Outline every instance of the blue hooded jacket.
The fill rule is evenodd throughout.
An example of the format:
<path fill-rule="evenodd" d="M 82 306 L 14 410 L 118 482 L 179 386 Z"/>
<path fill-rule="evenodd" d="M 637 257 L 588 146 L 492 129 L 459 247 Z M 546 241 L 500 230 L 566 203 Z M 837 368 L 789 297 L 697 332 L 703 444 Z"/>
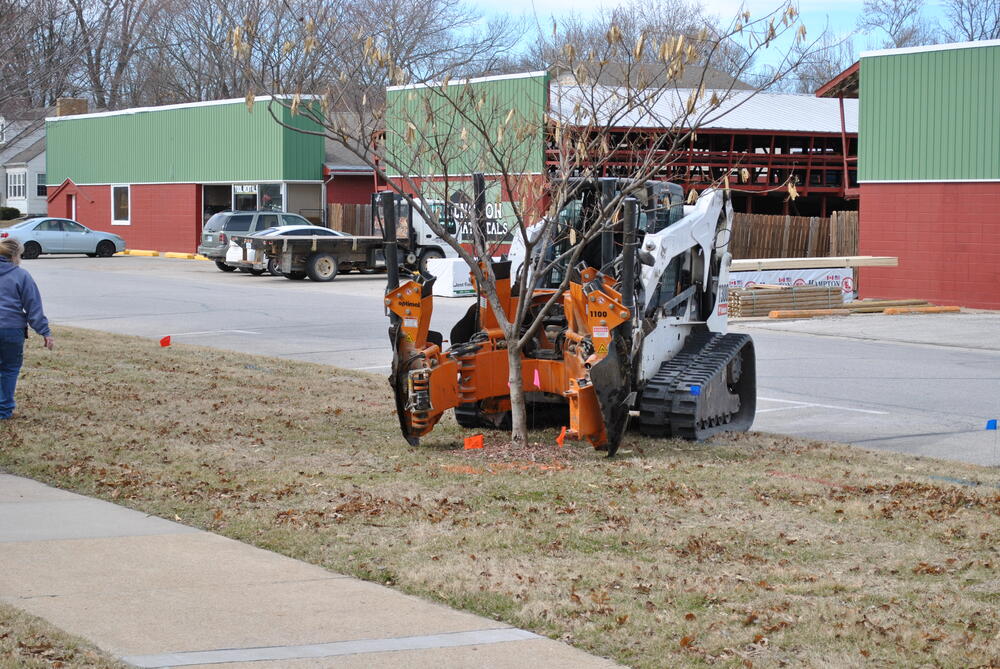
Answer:
<path fill-rule="evenodd" d="M 0 328 L 15 328 L 22 329 L 29 325 L 41 336 L 51 336 L 50 327 L 43 311 L 40 293 L 34 281 L 28 272 L 10 261 L 6 256 L 0 256 Z"/>

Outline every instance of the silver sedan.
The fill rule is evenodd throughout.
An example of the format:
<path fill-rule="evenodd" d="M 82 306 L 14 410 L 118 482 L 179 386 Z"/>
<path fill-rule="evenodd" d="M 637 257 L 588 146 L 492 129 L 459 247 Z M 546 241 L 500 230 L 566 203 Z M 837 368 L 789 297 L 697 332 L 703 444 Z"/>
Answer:
<path fill-rule="evenodd" d="M 93 257 L 108 257 L 125 250 L 125 240 L 118 235 L 92 230 L 75 221 L 67 219 L 42 217 L 25 220 L 8 228 L 0 229 L 0 239 L 11 237 L 21 242 L 24 248 L 22 258 L 32 259 L 44 254 L 81 253 Z"/>

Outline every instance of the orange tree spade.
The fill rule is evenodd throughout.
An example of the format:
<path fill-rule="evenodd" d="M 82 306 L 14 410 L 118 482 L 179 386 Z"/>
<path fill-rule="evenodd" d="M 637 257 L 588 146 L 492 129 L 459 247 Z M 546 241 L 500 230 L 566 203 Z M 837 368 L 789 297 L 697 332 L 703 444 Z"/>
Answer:
<path fill-rule="evenodd" d="M 504 313 L 498 294 L 493 259 L 495 243 L 476 220 L 469 249 L 430 203 L 448 201 L 477 171 L 489 175 L 497 197 L 509 203 L 508 234 L 524 248 L 526 260 L 509 279 L 526 296 L 553 268 L 577 266 L 586 245 L 611 228 L 624 199 L 643 190 L 647 181 L 657 179 L 702 126 L 716 120 L 783 79 L 810 54 L 806 31 L 792 2 L 762 16 L 741 13 L 723 26 L 696 25 L 670 36 L 654 31 L 625 31 L 613 21 L 604 26 L 602 39 L 579 49 L 570 39 L 558 39 L 558 25 L 553 27 L 553 41 L 560 45 L 547 71 L 509 78 L 509 86 L 491 86 L 491 81 L 469 77 L 475 46 L 458 50 L 459 62 L 450 67 L 444 59 L 416 63 L 397 56 L 395 41 L 382 30 L 342 25 L 344 41 L 355 57 L 336 57 L 340 70 L 321 91 L 306 89 L 294 80 L 266 81 L 259 77 L 247 100 L 252 106 L 254 91 L 276 94 L 267 104 L 284 106 L 305 122 L 293 124 L 297 130 L 323 135 L 371 168 L 378 179 L 399 194 L 466 263 L 478 288 L 496 314 L 508 351 L 512 444 L 527 445 L 527 418 L 521 368 L 522 352 L 568 287 L 571 272 L 562 272 L 562 280 L 541 309 L 528 310 L 530 300 L 519 300 L 515 313 Z M 624 186 L 591 213 L 592 225 L 578 231 L 559 225 L 560 208 L 578 195 L 582 178 L 614 174 Z M 303 16 L 284 44 L 288 54 L 326 49 L 318 34 L 332 31 L 330 22 Z M 234 52 L 252 71 L 253 29 L 239 25 L 231 31 Z M 754 69 L 756 58 L 770 49 L 772 66 Z M 618 159 L 623 148 L 631 154 L 625 166 Z M 551 248 L 565 249 L 557 254 L 535 252 Z M 525 99 L 538 100 L 536 105 L 517 104 Z"/>

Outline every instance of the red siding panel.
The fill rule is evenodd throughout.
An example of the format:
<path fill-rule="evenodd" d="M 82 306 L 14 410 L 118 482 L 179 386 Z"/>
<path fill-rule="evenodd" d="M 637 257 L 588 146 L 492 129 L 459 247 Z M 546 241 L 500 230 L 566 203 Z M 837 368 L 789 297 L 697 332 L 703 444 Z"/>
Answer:
<path fill-rule="evenodd" d="M 375 181 L 373 175 L 334 175 L 333 179 L 327 184 L 327 202 L 331 204 L 370 204 L 372 195 L 375 191 Z"/>
<path fill-rule="evenodd" d="M 128 248 L 183 252 L 195 252 L 201 230 L 200 202 L 201 188 L 198 184 L 131 185 L 130 225 L 111 225 L 111 187 L 107 185 L 95 186 L 78 186 L 70 184 L 49 201 L 49 214 L 53 216 L 65 216 L 68 210 L 67 196 L 76 195 L 77 221 L 93 229 L 117 234 L 125 239 Z"/>
<path fill-rule="evenodd" d="M 859 284 L 862 297 L 898 298 L 923 298 L 935 303 L 987 309 L 1000 309 L 1000 183 L 917 183 L 895 184 L 865 183 L 861 184 L 859 243 L 859 254 L 899 256 L 899 266 L 895 268 L 863 268 Z"/>

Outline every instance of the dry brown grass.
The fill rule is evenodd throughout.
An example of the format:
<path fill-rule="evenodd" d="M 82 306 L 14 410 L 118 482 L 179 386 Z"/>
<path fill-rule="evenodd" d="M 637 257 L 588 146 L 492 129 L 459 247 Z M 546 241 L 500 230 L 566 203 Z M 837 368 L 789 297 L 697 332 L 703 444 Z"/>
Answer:
<path fill-rule="evenodd" d="M 81 669 L 85 667 L 93 669 L 125 669 L 127 665 L 118 662 L 84 641 L 66 634 L 44 621 L 5 604 L 0 604 L 0 669 Z"/>
<path fill-rule="evenodd" d="M 386 382 L 378 377 L 320 366 L 191 347 L 158 348 L 155 342 L 79 330 L 59 329 L 60 349 L 52 354 L 31 346 L 20 391 L 19 418 L 0 428 L 0 467 L 183 522 L 531 629 L 636 667 L 691 666 L 986 666 L 1000 663 L 1000 477 L 996 470 L 762 434 L 734 435 L 703 444 L 628 438 L 617 459 L 609 461 L 584 446 L 555 447 L 555 431 L 540 432 L 537 448 L 512 455 L 493 437 L 482 451 L 460 451 L 463 434 L 450 418 L 417 448 L 408 448 L 399 435 Z M 941 477 L 982 482 L 981 486 L 946 483 Z"/>

